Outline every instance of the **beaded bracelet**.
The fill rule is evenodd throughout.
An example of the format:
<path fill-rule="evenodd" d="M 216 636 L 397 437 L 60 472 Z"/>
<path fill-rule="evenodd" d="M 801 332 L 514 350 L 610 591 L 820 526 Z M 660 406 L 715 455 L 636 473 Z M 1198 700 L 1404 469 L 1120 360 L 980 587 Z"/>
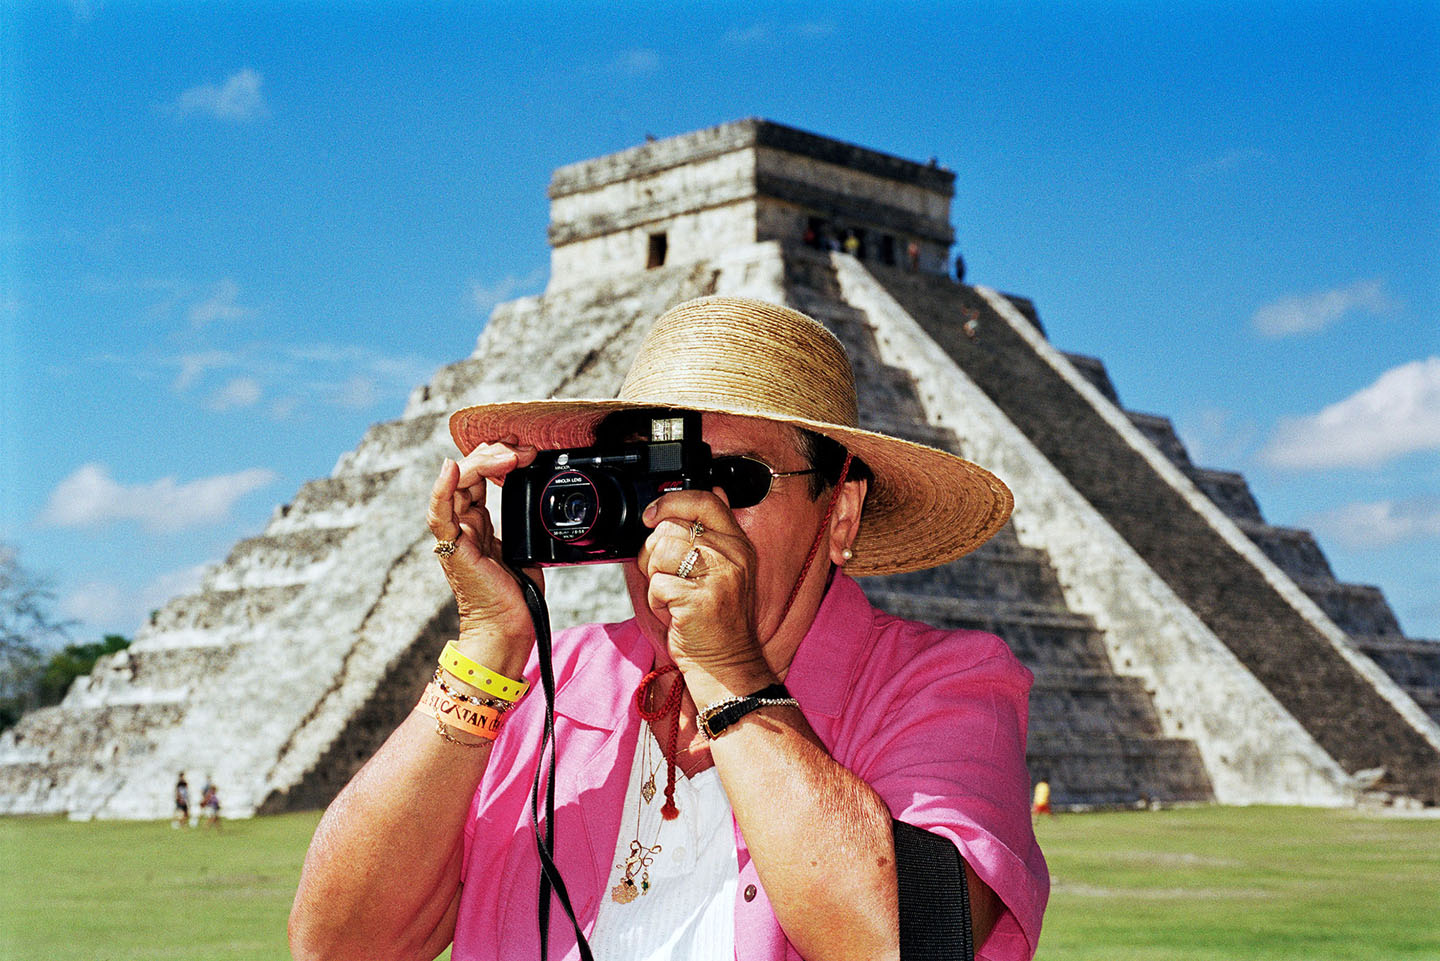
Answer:
<path fill-rule="evenodd" d="M 528 690 L 530 685 L 525 681 L 508 678 L 480 664 L 462 653 L 453 642 L 448 642 L 438 662 L 441 668 L 458 679 L 503 700 L 513 703 L 519 700 Z"/>
<path fill-rule="evenodd" d="M 455 700 L 492 709 L 502 714 L 515 706 L 515 702 L 506 701 L 498 698 L 476 696 L 456 690 L 446 683 L 445 679 L 447 675 L 443 668 L 437 667 L 431 681 L 447 696 Z"/>
<path fill-rule="evenodd" d="M 448 696 L 432 682 L 426 689 L 415 710 L 433 718 L 442 725 L 477 736 L 486 740 L 493 740 L 498 736 L 503 720 L 500 712 L 488 707 L 465 704 Z"/>

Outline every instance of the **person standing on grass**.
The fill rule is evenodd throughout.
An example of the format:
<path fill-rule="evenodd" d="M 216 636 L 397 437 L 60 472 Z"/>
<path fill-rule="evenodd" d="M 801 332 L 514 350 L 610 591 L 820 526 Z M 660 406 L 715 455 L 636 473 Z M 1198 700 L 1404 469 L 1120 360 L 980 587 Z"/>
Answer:
<path fill-rule="evenodd" d="M 290 945 L 297 959 L 432 959 L 452 942 L 455 961 L 545 958 L 547 939 L 555 957 L 767 961 L 896 958 L 905 942 L 911 841 L 940 854 L 918 870 L 918 884 L 968 901 L 979 958 L 1027 961 L 1035 952 L 1050 880 L 1028 816 L 1031 781 L 1024 762 L 1030 673 L 993 634 L 932 628 L 875 610 L 851 575 L 899 573 L 943 564 L 981 545 L 1009 519 L 1013 497 L 995 475 L 950 453 L 859 428 L 853 374 L 841 343 L 819 323 L 785 306 L 714 296 L 678 305 L 656 321 L 616 399 L 513 402 L 464 409 L 450 419 L 462 460 L 444 462 L 430 495 L 427 523 L 459 610 L 459 638 L 448 642 L 423 700 L 331 804 L 312 840 L 291 914 Z M 596 445 L 629 456 L 698 423 L 711 459 L 699 485 L 663 493 L 640 513 L 649 538 L 623 569 L 635 617 L 620 624 L 579 626 L 554 637 L 553 715 L 543 694 L 525 692 L 541 675 L 536 633 L 518 575 L 506 566 L 485 503 L 488 488 L 547 451 Z M 555 910 L 543 886 L 531 789 L 554 731 L 554 870 Z"/>
<path fill-rule="evenodd" d="M 189 827 L 190 803 L 189 789 L 183 770 L 178 776 L 174 791 L 174 802 L 175 808 L 172 820 L 172 828 Z"/>
<path fill-rule="evenodd" d="M 208 778 L 202 792 L 202 810 L 207 826 L 216 830 L 220 831 L 220 803 L 218 799 L 218 791 L 212 780 Z"/>

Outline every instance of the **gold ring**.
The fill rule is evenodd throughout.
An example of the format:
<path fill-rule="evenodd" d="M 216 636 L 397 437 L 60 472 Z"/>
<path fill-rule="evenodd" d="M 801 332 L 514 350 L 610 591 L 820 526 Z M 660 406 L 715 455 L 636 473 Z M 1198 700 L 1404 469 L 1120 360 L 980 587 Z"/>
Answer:
<path fill-rule="evenodd" d="M 700 536 L 705 533 L 705 528 L 700 520 L 696 519 L 692 524 L 690 528 L 690 544 L 693 546 Z"/>
<path fill-rule="evenodd" d="M 448 558 L 457 550 L 457 542 L 453 540 L 438 539 L 433 549 L 434 553 L 443 558 Z"/>
<path fill-rule="evenodd" d="M 688 579 L 693 573 L 700 556 L 700 552 L 698 548 L 692 547 L 679 564 L 675 575 L 683 579 Z"/>

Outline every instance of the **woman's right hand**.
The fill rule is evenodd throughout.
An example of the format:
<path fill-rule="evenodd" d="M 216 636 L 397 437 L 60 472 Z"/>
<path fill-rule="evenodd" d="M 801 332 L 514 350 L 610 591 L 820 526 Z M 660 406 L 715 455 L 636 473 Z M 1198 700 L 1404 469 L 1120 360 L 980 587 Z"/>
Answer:
<path fill-rule="evenodd" d="M 535 448 L 495 443 L 481 445 L 458 462 L 446 458 L 431 493 L 427 518 L 429 530 L 439 540 L 455 540 L 456 550 L 439 561 L 458 604 L 460 628 L 459 646 L 463 651 L 495 670 L 518 677 L 533 642 L 533 625 L 516 577 L 501 559 L 501 544 L 486 508 L 487 480 L 500 485 L 511 471 L 534 462 Z M 543 577 L 538 568 L 525 571 L 543 589 Z M 495 660 L 506 660 L 504 667 Z"/>

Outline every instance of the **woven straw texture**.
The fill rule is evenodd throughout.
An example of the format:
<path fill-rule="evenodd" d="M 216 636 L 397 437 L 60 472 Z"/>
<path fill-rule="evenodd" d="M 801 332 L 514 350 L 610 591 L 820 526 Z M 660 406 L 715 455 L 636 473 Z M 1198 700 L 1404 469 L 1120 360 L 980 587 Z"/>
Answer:
<path fill-rule="evenodd" d="M 551 449 L 592 444 L 594 426 L 611 411 L 662 406 L 751 417 L 791 424 L 831 437 L 864 461 L 874 474 L 848 573 L 858 576 L 905 572 L 943 564 L 976 548 L 1004 525 L 1014 505 L 1010 490 L 993 474 L 953 454 L 859 428 L 853 375 L 843 347 L 823 325 L 794 310 L 755 300 L 711 296 L 681 304 L 661 316 L 648 335 L 615 399 L 525 401 L 483 405 L 457 411 L 449 421 L 453 439 L 464 454 L 483 443 L 502 441 Z"/>

